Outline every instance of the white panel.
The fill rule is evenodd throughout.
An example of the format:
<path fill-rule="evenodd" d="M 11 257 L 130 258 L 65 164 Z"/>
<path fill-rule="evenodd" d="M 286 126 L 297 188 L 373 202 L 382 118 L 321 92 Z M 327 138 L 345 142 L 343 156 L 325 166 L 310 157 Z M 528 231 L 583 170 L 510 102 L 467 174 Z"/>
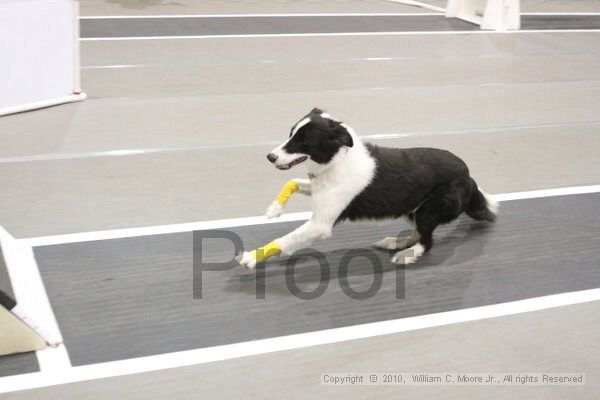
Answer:
<path fill-rule="evenodd" d="M 485 9 L 487 2 L 486 0 L 449 0 L 447 5 L 446 16 L 449 17 L 455 17 L 480 25 L 483 19 Z M 493 1 L 502 1 L 500 0 L 490 0 Z"/>
<path fill-rule="evenodd" d="M 480 25 L 482 29 L 501 30 L 516 30 L 520 29 L 520 0 L 448 0 L 446 12 L 446 16 L 458 18 Z"/>
<path fill-rule="evenodd" d="M 77 9 L 73 0 L 0 0 L 0 116 L 9 110 L 20 111 L 19 107 L 40 106 L 57 103 L 60 99 L 64 100 L 69 98 L 77 87 L 76 79 L 77 57 L 77 41 L 76 37 Z"/>

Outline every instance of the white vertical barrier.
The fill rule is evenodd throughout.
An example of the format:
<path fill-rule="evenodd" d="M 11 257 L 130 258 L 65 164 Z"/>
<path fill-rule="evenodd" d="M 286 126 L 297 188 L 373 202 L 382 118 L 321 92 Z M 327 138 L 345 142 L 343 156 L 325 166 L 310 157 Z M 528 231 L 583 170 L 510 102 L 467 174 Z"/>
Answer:
<path fill-rule="evenodd" d="M 446 17 L 453 17 L 458 18 L 480 25 L 482 29 L 495 30 L 516 30 L 520 29 L 520 4 L 519 0 L 448 0 L 446 12 Z"/>
<path fill-rule="evenodd" d="M 0 0 L 0 115 L 8 114 L 68 102 L 83 100 L 86 96 L 81 92 L 79 72 L 79 1 L 69 0 Z"/>

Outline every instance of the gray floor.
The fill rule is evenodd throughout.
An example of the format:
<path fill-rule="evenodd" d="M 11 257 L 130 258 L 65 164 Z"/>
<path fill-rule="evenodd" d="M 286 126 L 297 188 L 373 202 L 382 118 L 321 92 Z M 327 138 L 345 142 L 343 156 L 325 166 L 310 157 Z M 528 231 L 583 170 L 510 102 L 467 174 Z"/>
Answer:
<path fill-rule="evenodd" d="M 187 0 L 170 1 L 164 0 L 81 0 L 81 9 L 82 15 L 121 15 L 204 14 L 243 14 L 310 13 L 414 13 L 431 12 L 430 10 L 383 0 L 344 0 L 326 1 L 304 0 L 205 0 L 201 1 Z M 595 0 L 521 0 L 522 12 L 600 12 L 600 4 Z M 423 3 L 445 8 L 447 0 L 428 0 Z"/>
<path fill-rule="evenodd" d="M 304 0 L 227 0 L 205 0 L 201 1 L 187 0 L 180 0 L 176 2 L 165 0 L 81 0 L 81 14 L 90 16 L 99 15 L 118 15 L 207 14 L 241 14 L 334 13 L 422 13 L 425 9 L 382 0 L 344 0 L 326 1 Z M 444 6 L 445 0 L 431 0 L 427 3 L 439 6 Z M 586 0 L 586 4 L 594 2 Z"/>
<path fill-rule="evenodd" d="M 361 135 L 398 134 L 407 135 L 376 142 L 394 147 L 429 146 L 448 148 L 464 158 L 483 187 L 494 193 L 600 183 L 599 89 L 600 53 L 596 33 L 522 33 L 514 35 L 426 35 L 307 38 L 269 38 L 82 42 L 84 87 L 90 98 L 84 102 L 0 118 L 0 186 L 0 223 L 16 236 L 20 237 L 259 215 L 288 178 L 305 174 L 299 169 L 281 174 L 264 161 L 264 154 L 285 137 L 290 125 L 309 108 L 319 104 L 355 127 Z M 590 377 L 584 388 L 405 388 L 400 394 L 410 398 L 596 398 L 600 352 L 597 345 L 598 303 L 552 310 L 295 351 L 25 392 L 5 397 L 42 398 L 105 398 L 111 395 L 123 398 L 188 398 L 200 393 L 219 398 L 329 397 L 360 398 L 398 397 L 396 388 L 325 388 L 317 384 L 320 369 L 391 370 L 560 370 L 585 371 Z M 83 15 L 229 14 L 266 13 L 430 12 L 419 8 L 379 0 L 299 1 L 241 1 L 81 0 Z M 524 12 L 600 12 L 599 1 L 522 0 Z M 38 368 L 33 354 L 0 361 L 1 369 Z M 568 239 L 553 248 L 548 243 L 567 237 L 561 232 L 538 244 L 550 253 L 565 249 L 558 258 L 570 253 Z M 306 200 L 293 198 L 289 211 L 307 210 Z M 109 152 L 128 149 L 140 151 L 136 156 L 109 156 Z M 579 274 L 572 274 L 564 283 L 576 282 Z M 75 279 L 86 275 L 84 270 L 74 273 Z M 501 284 L 516 278 L 503 275 Z M 169 317 L 184 319 L 174 311 Z M 443 0 L 429 2 L 443 7 Z"/>
<path fill-rule="evenodd" d="M 449 148 L 464 158 L 483 187 L 493 193 L 598 183 L 600 178 L 598 146 L 599 51 L 594 34 L 531 34 L 459 37 L 289 38 L 185 40 L 162 42 L 88 42 L 83 44 L 84 66 L 131 65 L 140 67 L 84 69 L 83 77 L 90 99 L 85 102 L 0 118 L 0 135 L 5 145 L 0 150 L 0 181 L 5 193 L 0 199 L 0 221 L 14 236 L 21 237 L 126 227 L 155 225 L 261 214 L 287 178 L 304 175 L 303 169 L 280 173 L 265 162 L 264 155 L 284 138 L 290 127 L 305 111 L 318 104 L 346 121 L 362 135 L 410 133 L 415 136 L 377 141 L 390 146 L 432 146 Z M 123 149 L 158 150 L 133 156 L 94 158 L 94 153 Z M 290 211 L 307 210 L 307 202 L 295 199 L 290 203 Z M 244 188 L 256 186 L 259 181 L 261 188 L 248 197 Z M 393 58 L 385 61 L 367 61 L 379 57 Z"/>
<path fill-rule="evenodd" d="M 600 244 L 600 223 L 588 217 L 599 212 L 600 194 L 512 201 L 504 203 L 498 224 L 475 223 L 466 217 L 437 231 L 435 248 L 412 268 L 397 268 L 389 262 L 390 252 L 370 251 L 370 244 L 386 236 L 396 236 L 401 229 L 410 234 L 405 223 L 343 224 L 335 229 L 333 238 L 312 246 L 326 256 L 325 276 L 314 258 L 292 258 L 296 263 L 293 275 L 286 258 L 268 262 L 264 271 L 249 272 L 231 264 L 211 269 L 204 263 L 230 261 L 235 253 L 230 241 L 211 239 L 203 243 L 203 256 L 197 254 L 200 246 L 190 233 L 184 233 L 40 247 L 35 249 L 36 258 L 73 365 L 82 365 L 246 341 L 505 302 L 565 292 L 589 289 L 600 286 L 600 254 L 595 250 Z M 300 222 L 230 229 L 242 239 L 245 249 L 254 248 L 290 231 Z M 324 294 L 310 301 L 294 294 L 295 288 L 286 284 L 290 273 L 301 291 L 310 293 L 322 284 Z M 361 249 L 360 256 L 348 264 L 348 284 L 342 282 L 342 260 L 351 249 Z M 344 290 L 367 291 L 377 278 L 382 286 L 363 299 L 349 297 Z M 201 276 L 202 298 L 194 300 L 191 288 L 199 282 L 192 279 L 194 269 Z M 373 265 L 364 258 L 366 253 L 377 262 Z M 139 326 L 145 328 L 140 338 Z"/>

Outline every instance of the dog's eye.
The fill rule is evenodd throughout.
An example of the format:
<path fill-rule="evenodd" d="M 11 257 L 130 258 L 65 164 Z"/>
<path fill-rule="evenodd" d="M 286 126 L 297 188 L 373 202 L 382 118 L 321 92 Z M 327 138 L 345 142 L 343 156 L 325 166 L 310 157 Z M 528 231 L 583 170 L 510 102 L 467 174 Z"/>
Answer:
<path fill-rule="evenodd" d="M 304 145 L 306 142 L 306 136 L 304 132 L 297 132 L 293 138 L 293 142 L 299 144 Z"/>

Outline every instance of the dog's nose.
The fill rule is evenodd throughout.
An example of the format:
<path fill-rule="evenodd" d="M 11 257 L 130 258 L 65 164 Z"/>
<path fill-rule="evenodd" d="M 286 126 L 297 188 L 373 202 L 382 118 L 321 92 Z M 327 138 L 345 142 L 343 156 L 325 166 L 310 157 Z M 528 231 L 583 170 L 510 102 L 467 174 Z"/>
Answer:
<path fill-rule="evenodd" d="M 267 155 L 267 159 L 272 163 L 274 163 L 278 158 L 278 156 L 272 153 L 270 153 Z"/>

